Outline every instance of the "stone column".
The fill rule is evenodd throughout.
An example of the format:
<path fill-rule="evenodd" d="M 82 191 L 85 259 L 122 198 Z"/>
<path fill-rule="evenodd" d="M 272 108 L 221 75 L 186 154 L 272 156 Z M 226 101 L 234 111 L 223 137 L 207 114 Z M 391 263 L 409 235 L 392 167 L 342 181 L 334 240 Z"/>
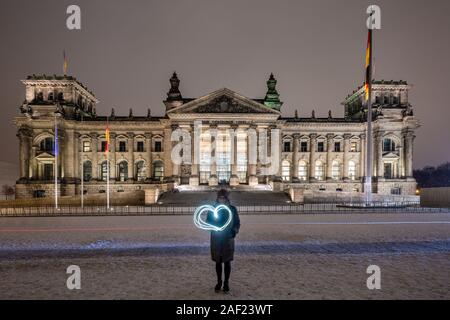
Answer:
<path fill-rule="evenodd" d="M 180 183 L 180 165 L 172 162 L 172 178 L 173 178 L 175 182 Z M 170 145 L 171 147 L 171 151 L 172 151 L 174 147 L 180 141 L 171 141 Z M 171 125 L 172 132 L 171 133 L 176 130 L 179 129 L 179 125 L 175 124 Z M 184 153 L 184 150 L 183 151 Z"/>
<path fill-rule="evenodd" d="M 377 164 L 377 176 L 380 180 L 380 178 L 384 178 L 384 169 L 382 157 L 383 155 L 383 141 L 382 136 L 383 138 L 383 134 L 382 132 L 378 132 L 375 138 L 376 147 L 374 149 L 378 150 L 376 154 L 377 158 L 376 162 Z"/>
<path fill-rule="evenodd" d="M 298 182 L 298 174 L 299 154 L 299 147 L 300 141 L 299 143 L 300 135 L 301 134 L 294 134 L 293 137 L 293 172 L 294 170 L 292 177 L 293 175 L 293 180 L 294 182 Z"/>
<path fill-rule="evenodd" d="M 152 175 L 152 137 L 151 133 L 145 133 L 146 153 L 146 179 L 149 180 L 151 179 Z"/>
<path fill-rule="evenodd" d="M 31 148 L 31 152 L 30 171 L 30 178 L 36 180 L 38 179 L 38 170 L 36 158 L 37 148 L 36 146 L 32 146 Z"/>
<path fill-rule="evenodd" d="M 168 127 L 164 128 L 164 141 L 163 145 L 164 161 L 164 176 L 165 178 L 172 177 L 173 173 L 173 165 L 171 157 L 171 144 L 172 146 L 171 137 L 172 131 L 171 127 Z"/>
<path fill-rule="evenodd" d="M 127 135 L 128 155 L 128 179 L 134 180 L 134 133 L 130 132 L 128 132 Z"/>
<path fill-rule="evenodd" d="M 327 141 L 327 164 L 326 176 L 326 180 L 332 180 L 332 160 L 333 142 L 334 134 L 328 134 L 326 135 Z"/>
<path fill-rule="evenodd" d="M 315 181 L 315 158 L 316 146 L 316 142 L 317 134 L 313 133 L 311 134 L 310 135 L 310 162 L 309 160 L 310 166 L 310 171 L 309 169 L 310 177 L 310 181 Z"/>
<path fill-rule="evenodd" d="M 19 178 L 22 179 L 28 179 L 29 177 L 29 172 L 30 150 L 30 146 L 29 142 L 30 142 L 27 131 L 23 129 L 20 129 L 17 134 L 17 136 L 19 139 L 19 155 L 20 169 Z"/>
<path fill-rule="evenodd" d="M 235 186 L 239 185 L 239 179 L 237 175 L 237 141 L 238 139 L 237 134 L 237 130 L 238 126 L 236 125 L 232 125 L 231 128 L 233 131 L 231 136 L 230 134 L 230 139 L 232 139 L 231 143 L 232 151 L 232 160 L 231 169 L 230 186 Z"/>
<path fill-rule="evenodd" d="M 80 157 L 82 148 L 80 140 L 80 135 L 77 131 L 74 134 L 74 144 L 72 145 L 73 151 L 74 172 L 74 179 L 78 179 L 80 175 L 80 165 L 81 167 Z"/>
<path fill-rule="evenodd" d="M 201 126 L 200 128 L 196 128 L 196 126 L 192 124 L 191 129 L 191 175 L 189 179 L 189 185 L 192 186 L 198 186 L 199 184 L 199 151 L 200 145 L 196 145 L 196 144 L 200 144 Z M 195 140 L 196 136 L 198 137 L 198 141 Z M 195 132 L 197 129 L 197 133 Z"/>
<path fill-rule="evenodd" d="M 65 131 L 65 137 L 63 145 L 64 145 L 64 176 L 65 180 L 69 181 L 73 179 L 74 177 L 74 164 L 75 166 L 74 157 L 74 150 L 75 140 L 74 131 L 70 129 L 69 131 L 69 129 Z"/>
<path fill-rule="evenodd" d="M 262 165 L 262 164 L 260 154 L 261 150 L 260 152 L 261 147 L 260 144 L 262 143 L 260 137 L 261 132 L 265 132 L 266 135 L 268 133 L 264 131 L 266 130 L 266 128 L 258 127 L 256 128 L 257 134 L 257 156 L 256 173 L 258 182 L 258 184 L 260 180 L 266 178 L 261 175 L 262 169 L 261 171 Z M 267 146 L 267 136 L 265 140 L 266 144 L 266 148 Z"/>
<path fill-rule="evenodd" d="M 211 161 L 210 168 L 211 172 L 210 177 L 208 183 L 211 186 L 217 186 L 218 184 L 217 169 L 217 157 L 216 159 L 217 153 L 217 125 L 212 124 L 214 125 L 210 125 L 210 141 Z"/>
<path fill-rule="evenodd" d="M 247 150 L 248 172 L 248 180 L 249 186 L 254 186 L 258 185 L 257 171 L 258 151 L 258 134 L 256 130 L 256 126 L 252 124 L 248 130 L 252 129 L 251 134 L 249 132 L 247 135 Z"/>
<path fill-rule="evenodd" d="M 343 178 L 346 180 L 348 180 L 348 175 L 349 158 L 350 140 L 351 135 L 349 134 L 344 134 L 344 149 L 343 168 Z"/>
<path fill-rule="evenodd" d="M 98 156 L 98 134 L 94 132 L 90 134 L 91 138 L 92 161 L 92 179 L 94 180 L 98 180 L 99 178 L 99 174 L 98 176 L 99 171 Z"/>
<path fill-rule="evenodd" d="M 405 136 L 405 174 L 407 178 L 412 178 L 413 176 L 412 162 L 413 160 L 413 145 L 414 139 L 415 137 L 413 132 L 412 131 L 408 131 Z"/>
<path fill-rule="evenodd" d="M 365 156 L 366 138 L 366 134 L 360 134 L 360 162 L 359 167 L 360 171 L 359 176 L 360 174 L 360 178 L 362 178 L 365 176 L 366 160 Z"/>
<path fill-rule="evenodd" d="M 116 155 L 116 139 L 117 135 L 114 133 L 110 133 L 109 155 L 110 167 L 110 179 L 114 181 L 117 177 Z"/>

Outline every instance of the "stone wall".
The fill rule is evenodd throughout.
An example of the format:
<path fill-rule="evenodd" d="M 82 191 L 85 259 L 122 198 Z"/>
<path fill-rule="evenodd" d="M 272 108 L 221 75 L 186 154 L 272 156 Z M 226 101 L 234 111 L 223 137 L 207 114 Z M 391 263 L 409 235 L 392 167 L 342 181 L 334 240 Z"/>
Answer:
<path fill-rule="evenodd" d="M 427 188 L 421 189 L 420 200 L 421 206 L 426 207 L 446 207 L 450 208 L 450 186 L 445 188 Z"/>

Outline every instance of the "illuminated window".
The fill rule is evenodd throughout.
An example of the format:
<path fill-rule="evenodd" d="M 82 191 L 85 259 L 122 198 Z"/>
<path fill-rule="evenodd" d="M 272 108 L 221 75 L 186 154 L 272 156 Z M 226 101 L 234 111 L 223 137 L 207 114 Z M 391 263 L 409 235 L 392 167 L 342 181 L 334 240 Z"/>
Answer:
<path fill-rule="evenodd" d="M 340 171 L 340 165 L 338 161 L 333 161 L 332 164 L 332 179 L 335 180 L 339 180 L 341 176 Z"/>
<path fill-rule="evenodd" d="M 89 141 L 83 141 L 83 152 L 90 152 L 91 150 L 91 142 Z"/>
<path fill-rule="evenodd" d="M 287 160 L 283 160 L 282 163 L 282 180 L 285 181 L 290 181 L 290 162 Z"/>
<path fill-rule="evenodd" d="M 123 161 L 119 163 L 118 168 L 118 177 L 120 181 L 126 181 L 128 178 L 128 163 L 125 161 Z"/>
<path fill-rule="evenodd" d="M 325 179 L 324 170 L 324 165 L 319 159 L 315 164 L 315 179 L 319 180 L 323 180 Z"/>
<path fill-rule="evenodd" d="M 307 163 L 305 161 L 301 160 L 300 162 L 299 160 L 298 171 L 298 176 L 299 180 L 304 181 L 308 180 L 307 179 L 308 170 L 307 167 Z"/>
<path fill-rule="evenodd" d="M 350 152 L 357 152 L 357 142 L 351 142 L 350 145 Z"/>
<path fill-rule="evenodd" d="M 85 161 L 83 164 L 83 180 L 86 181 L 90 181 L 92 177 L 92 165 L 91 161 Z"/>
<path fill-rule="evenodd" d="M 106 181 L 107 179 L 107 172 L 108 168 L 107 168 L 108 166 L 106 161 L 104 161 L 101 163 L 100 178 L 101 180 Z"/>
<path fill-rule="evenodd" d="M 138 161 L 136 164 L 136 180 L 139 181 L 144 181 L 146 177 L 146 173 L 145 162 L 143 161 Z"/>
<path fill-rule="evenodd" d="M 156 180 L 162 180 L 164 176 L 164 167 L 163 162 L 158 160 L 159 161 L 155 161 L 153 165 L 153 178 Z"/>
<path fill-rule="evenodd" d="M 348 166 L 348 175 L 350 180 L 355 180 L 356 178 L 356 163 L 353 161 L 349 161 Z"/>

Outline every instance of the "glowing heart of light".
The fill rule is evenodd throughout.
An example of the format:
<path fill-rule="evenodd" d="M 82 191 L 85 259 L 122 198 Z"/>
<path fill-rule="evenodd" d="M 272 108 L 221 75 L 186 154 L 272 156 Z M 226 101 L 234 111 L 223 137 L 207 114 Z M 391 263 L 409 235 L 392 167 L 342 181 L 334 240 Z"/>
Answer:
<path fill-rule="evenodd" d="M 232 219 L 232 213 L 229 207 L 225 205 L 221 204 L 216 207 L 209 205 L 204 205 L 199 207 L 195 210 L 193 219 L 196 226 L 201 229 L 206 230 L 218 231 L 222 231 L 231 223 Z M 219 211 L 222 210 L 227 211 L 228 217 L 227 221 L 221 226 L 216 226 L 206 222 L 201 217 L 202 214 L 206 212 L 207 214 L 212 211 L 214 219 L 219 219 Z"/>

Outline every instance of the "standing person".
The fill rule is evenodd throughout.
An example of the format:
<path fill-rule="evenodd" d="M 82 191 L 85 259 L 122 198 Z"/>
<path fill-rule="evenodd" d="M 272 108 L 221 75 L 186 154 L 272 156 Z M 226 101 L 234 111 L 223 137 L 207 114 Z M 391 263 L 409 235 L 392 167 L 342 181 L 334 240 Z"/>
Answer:
<path fill-rule="evenodd" d="M 234 239 L 240 228 L 240 219 L 236 208 L 230 204 L 228 190 L 222 189 L 218 191 L 215 207 L 221 204 L 228 206 L 232 214 L 232 219 L 229 225 L 223 231 L 211 231 L 210 245 L 211 251 L 211 258 L 216 264 L 217 283 L 214 291 L 219 292 L 222 287 L 222 271 L 224 268 L 224 274 L 223 291 L 228 294 L 229 290 L 229 280 L 231 272 L 231 262 L 234 256 Z M 211 212 L 207 215 L 207 222 L 218 225 L 219 226 L 224 224 L 228 218 L 228 212 L 223 213 L 219 211 L 218 219 L 213 219 Z"/>

